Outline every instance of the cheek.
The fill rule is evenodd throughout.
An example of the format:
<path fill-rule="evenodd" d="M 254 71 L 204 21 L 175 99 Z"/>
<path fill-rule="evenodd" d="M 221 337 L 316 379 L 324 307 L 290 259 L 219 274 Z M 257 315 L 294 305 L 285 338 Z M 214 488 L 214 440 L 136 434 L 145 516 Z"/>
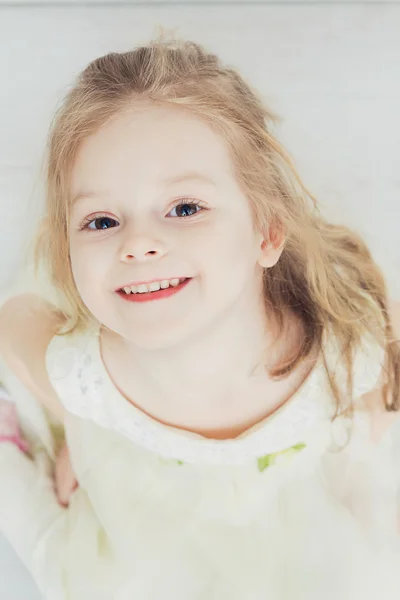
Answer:
<path fill-rule="evenodd" d="M 257 247 L 257 241 L 247 223 L 243 223 L 242 227 L 238 224 L 220 228 L 207 237 L 207 243 L 203 244 L 200 260 L 206 277 L 205 279 L 213 290 L 220 289 L 223 295 L 235 294 L 245 286 L 250 284 L 255 274 L 257 261 L 259 254 Z"/>
<path fill-rule="evenodd" d="M 216 228 L 207 238 L 207 243 L 203 245 L 203 255 L 207 260 L 207 265 L 215 270 L 217 269 L 224 273 L 229 277 L 233 274 L 245 273 L 249 274 L 251 268 L 255 266 L 258 256 L 255 237 L 248 224 L 243 219 L 243 224 L 237 223 L 228 223 L 227 226 Z"/>
<path fill-rule="evenodd" d="M 74 279 L 77 287 L 80 292 L 94 290 L 100 286 L 104 280 L 107 267 L 107 257 L 99 245 L 94 245 L 77 244 L 71 243 L 70 248 L 71 266 Z"/>

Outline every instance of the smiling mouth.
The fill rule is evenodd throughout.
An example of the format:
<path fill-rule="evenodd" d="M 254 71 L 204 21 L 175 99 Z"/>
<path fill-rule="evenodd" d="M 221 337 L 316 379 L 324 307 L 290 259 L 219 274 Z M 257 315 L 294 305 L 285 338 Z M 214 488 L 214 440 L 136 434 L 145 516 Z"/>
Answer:
<path fill-rule="evenodd" d="M 117 293 L 120 297 L 126 301 L 133 302 L 145 302 L 159 299 L 166 298 L 175 294 L 185 288 L 192 279 L 193 278 L 185 278 L 176 281 L 178 282 L 167 287 L 152 291 L 138 291 L 132 292 L 127 288 L 128 292 L 123 288 L 117 291 Z"/>

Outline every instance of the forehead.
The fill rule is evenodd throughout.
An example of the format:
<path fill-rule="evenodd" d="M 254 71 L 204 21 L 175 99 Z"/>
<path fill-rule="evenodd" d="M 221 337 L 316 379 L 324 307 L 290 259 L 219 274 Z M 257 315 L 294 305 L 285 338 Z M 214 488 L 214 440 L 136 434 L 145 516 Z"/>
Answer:
<path fill-rule="evenodd" d="M 214 181 L 217 185 L 231 181 L 233 176 L 232 165 L 228 149 L 223 139 L 208 123 L 185 110 L 172 107 L 158 106 L 145 106 L 138 109 L 127 111 L 118 115 L 100 130 L 86 139 L 80 148 L 72 171 L 71 184 L 72 197 L 84 190 L 96 188 L 105 192 L 129 186 L 136 189 L 145 186 L 161 187 L 175 179 L 178 183 L 183 173 L 196 173 Z"/>

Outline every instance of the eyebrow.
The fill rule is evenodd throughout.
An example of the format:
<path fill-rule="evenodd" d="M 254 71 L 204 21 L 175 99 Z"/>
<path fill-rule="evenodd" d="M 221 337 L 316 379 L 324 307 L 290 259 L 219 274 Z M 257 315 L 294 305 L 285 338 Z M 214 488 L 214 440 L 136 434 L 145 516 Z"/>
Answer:
<path fill-rule="evenodd" d="M 212 179 L 212 178 L 197 172 L 189 172 L 177 176 L 169 177 L 161 179 L 160 182 L 163 185 L 169 186 L 176 185 L 183 182 L 189 181 L 193 181 L 211 186 L 216 187 L 217 185 L 216 181 Z M 75 205 L 79 200 L 86 199 L 94 198 L 100 196 L 104 196 L 104 194 L 100 192 L 90 191 L 81 191 L 74 196 L 72 200 L 72 205 Z"/>

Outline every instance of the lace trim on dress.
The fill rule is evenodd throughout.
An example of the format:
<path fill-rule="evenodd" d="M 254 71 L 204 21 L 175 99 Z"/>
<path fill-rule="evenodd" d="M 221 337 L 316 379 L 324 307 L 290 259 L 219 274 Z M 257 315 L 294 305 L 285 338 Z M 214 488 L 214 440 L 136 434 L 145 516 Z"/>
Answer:
<path fill-rule="evenodd" d="M 49 376 L 66 409 L 79 417 L 91 419 L 100 426 L 117 431 L 142 447 L 168 459 L 176 459 L 189 463 L 225 464 L 238 465 L 274 453 L 280 452 L 299 444 L 308 444 L 313 440 L 320 439 L 319 434 L 329 426 L 334 407 L 321 357 L 298 389 L 281 407 L 236 438 L 217 440 L 161 423 L 136 407 L 123 396 L 112 381 L 103 363 L 100 350 L 100 329 L 95 328 L 80 334 L 71 334 L 67 336 L 55 336 L 51 341 L 47 351 L 46 360 Z M 377 351 L 376 345 L 367 344 L 356 356 L 354 367 L 355 373 L 354 380 L 355 396 L 364 394 L 375 385 L 381 370 L 382 353 Z M 337 352 L 331 338 L 326 335 L 325 340 L 329 362 L 337 360 Z"/>

